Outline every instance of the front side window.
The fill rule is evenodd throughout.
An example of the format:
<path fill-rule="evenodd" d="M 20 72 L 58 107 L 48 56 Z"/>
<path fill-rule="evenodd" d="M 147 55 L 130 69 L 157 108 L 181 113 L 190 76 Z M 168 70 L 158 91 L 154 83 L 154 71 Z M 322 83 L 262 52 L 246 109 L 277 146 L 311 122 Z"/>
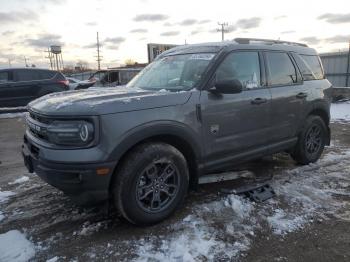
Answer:
<path fill-rule="evenodd" d="M 267 65 L 269 70 L 269 84 L 272 85 L 289 85 L 293 84 L 297 82 L 297 75 L 296 70 L 290 58 L 287 53 L 279 52 L 266 52 Z"/>
<path fill-rule="evenodd" d="M 209 63 L 215 55 L 211 53 L 198 53 L 196 54 L 187 54 L 168 56 L 162 58 L 151 63 L 129 82 L 128 87 L 135 87 L 150 90 L 158 90 L 165 89 L 171 91 L 189 90 L 197 86 L 202 78 L 205 71 Z"/>
<path fill-rule="evenodd" d="M 261 87 L 260 77 L 260 73 L 259 56 L 257 52 L 252 52 L 248 51 L 246 52 L 234 52 L 228 55 L 218 68 L 216 72 L 216 81 L 234 80 L 235 79 L 240 81 L 244 89 L 252 89 Z"/>

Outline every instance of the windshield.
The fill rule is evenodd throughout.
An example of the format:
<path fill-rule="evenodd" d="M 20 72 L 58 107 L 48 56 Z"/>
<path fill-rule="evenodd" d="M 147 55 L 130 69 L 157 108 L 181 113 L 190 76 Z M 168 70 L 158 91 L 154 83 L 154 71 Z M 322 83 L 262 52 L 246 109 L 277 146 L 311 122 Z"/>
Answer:
<path fill-rule="evenodd" d="M 209 53 L 198 53 L 196 54 L 188 54 L 168 56 L 155 61 L 142 70 L 134 79 L 130 81 L 127 87 L 133 87 L 150 90 L 158 90 L 165 89 L 171 91 L 189 90 L 197 86 L 203 76 L 205 70 L 215 54 Z"/>

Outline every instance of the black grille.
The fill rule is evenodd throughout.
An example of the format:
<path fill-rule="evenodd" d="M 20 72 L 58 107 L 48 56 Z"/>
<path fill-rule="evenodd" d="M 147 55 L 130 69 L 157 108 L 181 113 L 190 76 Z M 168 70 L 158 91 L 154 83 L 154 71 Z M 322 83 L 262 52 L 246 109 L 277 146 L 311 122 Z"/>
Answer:
<path fill-rule="evenodd" d="M 36 137 L 42 140 L 47 141 L 48 141 L 47 132 L 46 132 L 49 125 L 53 120 L 49 118 L 30 112 L 28 116 L 27 115 L 27 120 L 26 120 L 28 128 L 31 134 Z"/>
<path fill-rule="evenodd" d="M 32 112 L 29 113 L 31 114 L 29 114 L 31 118 L 41 123 L 46 124 L 50 124 L 52 121 L 52 119 L 45 117 L 39 115 Z"/>

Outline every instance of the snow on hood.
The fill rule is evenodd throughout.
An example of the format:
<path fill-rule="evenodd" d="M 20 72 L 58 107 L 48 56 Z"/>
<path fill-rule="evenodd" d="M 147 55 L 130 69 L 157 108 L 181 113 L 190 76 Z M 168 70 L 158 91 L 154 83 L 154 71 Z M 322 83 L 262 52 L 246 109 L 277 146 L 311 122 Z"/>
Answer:
<path fill-rule="evenodd" d="M 50 94 L 33 101 L 29 105 L 29 109 L 43 114 L 56 115 L 74 114 L 79 115 L 98 115 L 148 109 L 169 106 L 173 106 L 186 103 L 191 95 L 191 92 L 168 92 L 150 91 L 141 89 L 124 87 L 118 88 L 112 87 L 114 88 L 91 88 L 86 90 L 70 91 Z"/>

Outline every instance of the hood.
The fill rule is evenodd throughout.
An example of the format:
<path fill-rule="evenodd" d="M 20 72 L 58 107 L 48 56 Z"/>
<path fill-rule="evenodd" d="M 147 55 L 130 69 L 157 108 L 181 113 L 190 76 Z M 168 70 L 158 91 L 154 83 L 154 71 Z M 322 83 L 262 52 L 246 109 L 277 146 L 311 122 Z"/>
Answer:
<path fill-rule="evenodd" d="M 148 109 L 162 107 L 179 105 L 187 102 L 191 95 L 191 91 L 181 92 L 157 91 L 150 91 L 141 89 L 121 87 L 115 87 L 113 88 L 93 88 L 75 91 L 71 91 L 49 94 L 31 102 L 28 106 L 30 110 L 46 115 L 98 115 Z"/>

